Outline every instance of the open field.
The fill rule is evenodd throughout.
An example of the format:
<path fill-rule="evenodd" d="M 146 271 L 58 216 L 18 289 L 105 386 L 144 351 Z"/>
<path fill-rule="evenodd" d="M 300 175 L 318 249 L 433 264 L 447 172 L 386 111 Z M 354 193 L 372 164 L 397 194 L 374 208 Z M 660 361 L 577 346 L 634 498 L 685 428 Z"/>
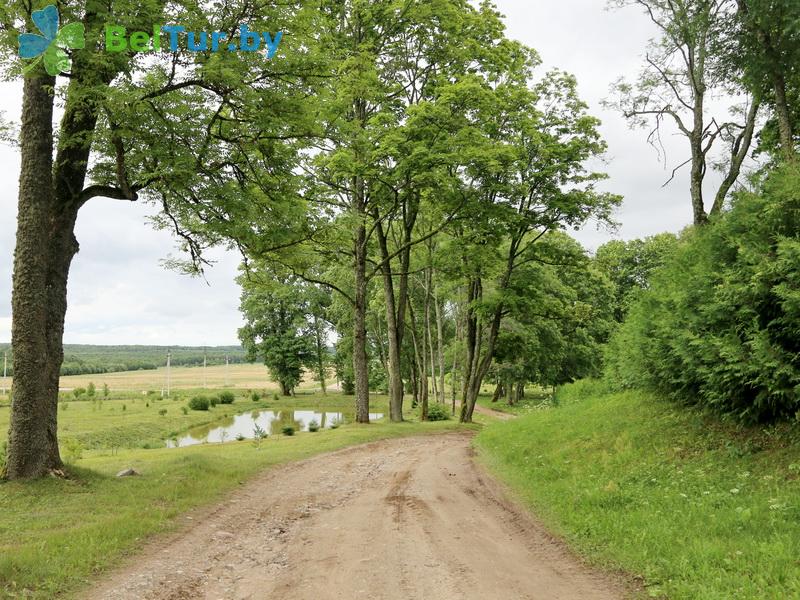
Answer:
<path fill-rule="evenodd" d="M 277 385 L 270 380 L 268 370 L 262 364 L 232 364 L 227 366 L 221 365 L 202 367 L 170 367 L 170 390 L 206 388 L 214 389 L 226 387 L 242 389 L 277 389 Z M 61 378 L 60 387 L 64 390 L 70 390 L 79 387 L 86 387 L 91 381 L 99 386 L 106 382 L 112 390 L 140 391 L 155 390 L 161 393 L 161 389 L 167 389 L 166 366 L 155 370 L 148 370 L 89 375 L 67 376 Z M 319 387 L 312 381 L 307 381 L 301 388 Z"/>
<path fill-rule="evenodd" d="M 204 373 L 203 367 L 170 367 L 170 386 L 171 390 L 204 388 L 215 389 L 224 388 L 270 390 L 278 389 L 277 385 L 270 380 L 267 368 L 261 364 L 239 364 L 207 366 Z M 155 391 L 161 394 L 162 389 L 166 390 L 166 367 L 156 369 L 85 375 L 61 376 L 60 387 L 64 392 L 80 387 L 85 387 L 92 382 L 99 388 L 105 383 L 114 391 Z M 299 390 L 318 389 L 320 385 L 307 376 L 304 382 L 299 386 Z M 0 390 L 4 386 L 10 389 L 13 378 L 9 377 L 6 384 L 0 385 Z"/>
<path fill-rule="evenodd" d="M 570 544 L 599 565 L 641 575 L 651 596 L 677 600 L 757 600 L 769 598 L 800 598 L 800 432 L 795 424 L 762 429 L 740 428 L 660 400 L 642 392 L 609 394 L 595 384 L 572 385 L 559 392 L 560 405 L 483 429 L 476 441 L 484 462 L 511 485 L 553 532 L 565 537 Z"/>

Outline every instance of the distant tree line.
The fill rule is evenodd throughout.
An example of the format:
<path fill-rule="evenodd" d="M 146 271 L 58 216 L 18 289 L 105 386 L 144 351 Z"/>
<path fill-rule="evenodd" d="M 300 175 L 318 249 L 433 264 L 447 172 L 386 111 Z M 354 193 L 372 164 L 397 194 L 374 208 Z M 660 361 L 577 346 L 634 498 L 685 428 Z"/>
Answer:
<path fill-rule="evenodd" d="M 248 362 L 244 348 L 237 346 L 213 347 L 206 348 L 199 347 L 133 346 L 116 346 L 64 345 L 64 360 L 60 370 L 61 376 L 97 374 L 128 371 L 151 370 L 165 366 L 167 353 L 171 354 L 171 365 L 176 366 L 202 366 L 205 358 L 207 366 L 225 364 L 227 355 L 229 364 L 235 364 Z M 9 345 L 0 345 L 0 353 L 8 351 L 8 375 L 13 376 L 12 350 Z"/>

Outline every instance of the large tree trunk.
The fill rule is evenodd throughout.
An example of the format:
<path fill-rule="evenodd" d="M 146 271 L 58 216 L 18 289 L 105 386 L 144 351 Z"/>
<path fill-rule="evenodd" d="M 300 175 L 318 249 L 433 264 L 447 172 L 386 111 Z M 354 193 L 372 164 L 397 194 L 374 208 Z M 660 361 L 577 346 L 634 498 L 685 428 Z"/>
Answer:
<path fill-rule="evenodd" d="M 53 133 L 52 129 L 54 77 L 35 74 L 26 77 L 24 85 L 21 136 L 21 168 L 19 186 L 18 219 L 14 265 L 12 303 L 12 337 L 14 377 L 12 389 L 13 399 L 7 456 L 6 476 L 11 479 L 39 477 L 62 466 L 57 443 L 57 384 L 53 398 L 49 375 L 53 366 L 49 352 L 48 324 L 50 320 L 48 280 L 49 269 L 51 212 L 54 204 L 52 173 Z"/>
<path fill-rule="evenodd" d="M 418 400 L 420 408 L 420 420 L 426 421 L 428 413 L 428 390 L 427 371 L 425 353 L 425 346 L 424 337 L 421 341 L 417 333 L 417 322 L 410 298 L 408 307 L 410 320 L 412 343 L 414 350 L 416 370 L 418 377 Z"/>
<path fill-rule="evenodd" d="M 482 298 L 482 281 L 478 278 L 471 282 L 469 295 L 466 321 L 467 329 L 466 343 L 467 347 L 465 366 L 465 378 L 462 396 L 462 403 L 460 421 L 466 423 L 471 422 L 477 400 L 483 380 L 490 369 L 496 343 L 502 321 L 503 307 L 502 302 L 495 308 L 490 325 L 484 336 L 484 328 L 472 305 Z M 508 284 L 511 274 L 511 266 L 504 276 L 500 286 L 503 290 Z M 514 251 L 512 246 L 512 257 Z M 514 262 L 510 260 L 510 265 Z"/>
<path fill-rule="evenodd" d="M 391 422 L 399 422 L 403 420 L 402 409 L 404 392 L 403 387 L 401 357 L 401 341 L 400 328 L 398 324 L 393 277 L 387 239 L 378 215 L 372 215 L 378 224 L 376 228 L 381 254 L 381 269 L 383 277 L 388 346 L 388 359 L 387 370 L 389 378 L 389 414 Z"/>
<path fill-rule="evenodd" d="M 369 423 L 369 382 L 367 348 L 366 316 L 367 312 L 367 290 L 368 284 L 366 277 L 367 250 L 366 245 L 366 228 L 362 221 L 358 228 L 354 248 L 354 266 L 355 280 L 353 334 L 353 357 L 356 401 L 356 420 L 360 423 Z"/>

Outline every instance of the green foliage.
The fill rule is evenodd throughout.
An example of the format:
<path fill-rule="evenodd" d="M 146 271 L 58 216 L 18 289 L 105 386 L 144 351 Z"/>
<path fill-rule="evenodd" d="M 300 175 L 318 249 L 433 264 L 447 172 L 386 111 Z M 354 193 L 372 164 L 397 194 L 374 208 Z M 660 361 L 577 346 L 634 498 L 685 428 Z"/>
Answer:
<path fill-rule="evenodd" d="M 250 397 L 253 402 L 257 402 L 260 401 L 261 397 L 257 391 L 253 391 L 252 393 L 251 391 Z"/>
<path fill-rule="evenodd" d="M 187 415 L 188 413 L 188 407 L 184 406 L 182 406 L 181 409 L 181 411 L 183 415 Z"/>
<path fill-rule="evenodd" d="M 292 425 L 285 425 L 281 428 L 281 432 L 286 436 L 293 436 L 295 433 L 295 427 Z"/>
<path fill-rule="evenodd" d="M 86 388 L 80 387 L 73 389 L 73 394 L 76 399 L 78 399 L 82 396 L 87 393 L 87 392 Z"/>
<path fill-rule="evenodd" d="M 667 261 L 678 246 L 678 238 L 674 234 L 664 233 L 641 240 L 637 239 L 629 241 L 613 240 L 601 246 L 597 251 L 595 261 L 598 269 L 608 277 L 614 286 L 614 317 L 618 322 L 622 322 L 630 306 L 636 299 L 641 291 L 647 289 L 653 273 Z"/>
<path fill-rule="evenodd" d="M 739 192 L 730 211 L 708 226 L 686 232 L 675 255 L 653 279 L 651 288 L 634 304 L 626 321 L 614 337 L 608 351 L 608 380 L 618 388 L 645 385 L 682 402 L 708 407 L 749 422 L 797 418 L 800 406 L 800 203 L 796 190 L 800 184 L 798 167 L 786 167 L 766 179 L 761 192 Z"/>
<path fill-rule="evenodd" d="M 95 397 L 96 393 L 96 387 L 94 383 L 90 382 L 87 387 L 86 394 L 90 399 Z"/>
<path fill-rule="evenodd" d="M 243 288 L 241 307 L 246 323 L 239 331 L 239 336 L 251 360 L 260 358 L 269 369 L 273 379 L 281 385 L 283 395 L 290 395 L 301 380 L 304 366 L 313 365 L 316 357 L 307 317 L 309 312 L 308 286 L 294 277 L 269 276 L 265 274 L 262 278 L 243 277 L 239 280 Z"/>
<path fill-rule="evenodd" d="M 446 405 L 436 402 L 428 404 L 427 421 L 445 421 L 450 419 L 450 411 Z"/>
<path fill-rule="evenodd" d="M 80 440 L 73 438 L 68 438 L 62 441 L 60 449 L 65 459 L 68 463 L 74 463 L 84 457 L 83 456 L 84 447 Z"/>
<path fill-rule="evenodd" d="M 160 409 L 158 412 L 159 415 L 161 416 L 165 416 L 167 413 L 168 412 L 167 409 Z"/>
<path fill-rule="evenodd" d="M 308 424 L 308 431 L 311 432 L 318 432 L 320 428 L 320 427 L 319 423 L 315 420 L 312 419 Z"/>
<path fill-rule="evenodd" d="M 188 407 L 189 409 L 197 411 L 208 411 L 211 404 L 209 398 L 205 396 L 195 396 L 189 400 Z"/>
<path fill-rule="evenodd" d="M 232 404 L 235 400 L 235 393 L 228 391 L 223 391 L 218 394 L 218 400 L 219 404 L 226 405 Z"/>
<path fill-rule="evenodd" d="M 581 246 L 570 237 L 560 232 L 552 232 L 540 240 L 529 264 L 519 268 L 505 298 L 508 314 L 503 323 L 495 352 L 495 374 L 502 382 L 528 382 L 549 387 L 600 373 L 601 344 L 606 341 L 612 328 L 612 287 L 607 277 L 596 269 Z"/>

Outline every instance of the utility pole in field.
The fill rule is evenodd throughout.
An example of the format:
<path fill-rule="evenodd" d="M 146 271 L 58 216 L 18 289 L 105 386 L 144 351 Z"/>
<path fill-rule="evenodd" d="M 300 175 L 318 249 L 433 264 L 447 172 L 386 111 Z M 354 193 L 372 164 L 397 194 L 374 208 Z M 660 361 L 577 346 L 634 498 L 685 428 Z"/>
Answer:
<path fill-rule="evenodd" d="M 170 397 L 170 378 L 171 356 L 171 352 L 168 352 L 167 356 L 166 369 L 166 397 Z"/>

